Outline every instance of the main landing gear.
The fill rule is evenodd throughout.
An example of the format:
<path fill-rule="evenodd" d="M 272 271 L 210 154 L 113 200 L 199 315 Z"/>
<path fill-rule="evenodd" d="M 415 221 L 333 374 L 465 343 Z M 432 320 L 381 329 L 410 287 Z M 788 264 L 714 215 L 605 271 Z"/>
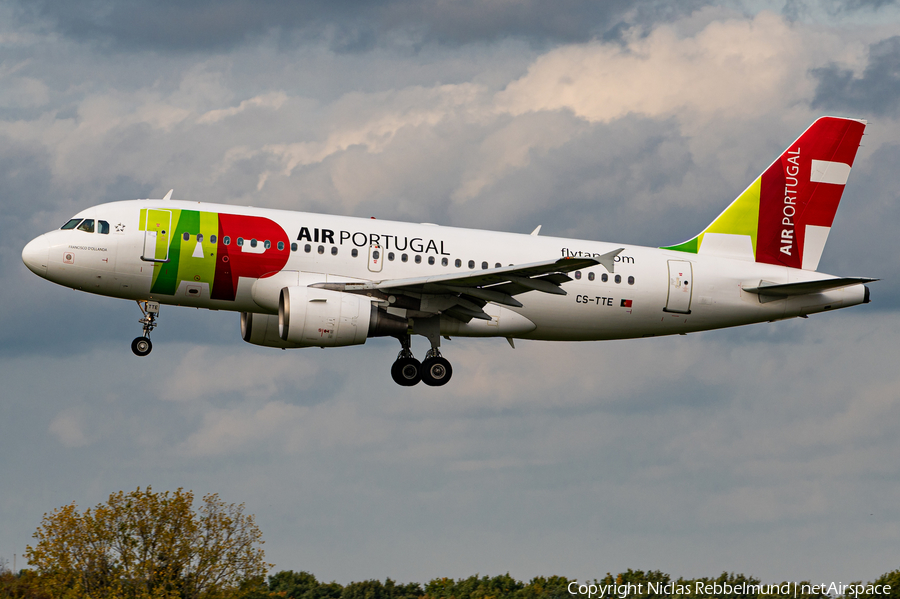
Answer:
<path fill-rule="evenodd" d="M 142 357 L 148 355 L 152 349 L 152 344 L 150 338 L 150 333 L 157 325 L 156 318 L 159 313 L 159 303 L 154 301 L 137 301 L 138 305 L 142 312 L 143 316 L 139 321 L 143 326 L 143 336 L 135 338 L 132 342 L 131 347 L 134 354 Z"/>
<path fill-rule="evenodd" d="M 402 386 L 413 386 L 421 381 L 430 386 L 441 386 L 447 383 L 452 375 L 452 368 L 448 360 L 441 355 L 437 346 L 433 346 L 426 354 L 424 361 L 420 363 L 413 355 L 410 348 L 410 335 L 400 338 L 402 348 L 391 368 L 391 376 L 396 383 Z"/>

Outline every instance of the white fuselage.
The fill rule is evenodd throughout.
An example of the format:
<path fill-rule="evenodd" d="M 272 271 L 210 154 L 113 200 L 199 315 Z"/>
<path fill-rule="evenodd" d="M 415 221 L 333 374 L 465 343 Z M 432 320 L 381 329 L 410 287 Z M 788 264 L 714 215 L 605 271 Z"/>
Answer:
<path fill-rule="evenodd" d="M 500 325 L 507 309 L 519 314 L 534 326 L 455 326 L 441 323 L 444 334 L 513 337 L 530 339 L 582 341 L 678 334 L 799 316 L 862 303 L 866 295 L 863 285 L 762 302 L 758 295 L 743 290 L 765 282 L 778 284 L 823 279 L 820 273 L 716 256 L 610 243 L 246 207 L 180 201 L 136 200 L 99 205 L 80 212 L 76 217 L 109 223 L 108 233 L 56 229 L 32 241 L 22 254 L 27 264 L 36 274 L 61 285 L 106 296 L 202 308 L 272 314 L 277 312 L 277 301 L 252 293 L 255 282 L 274 276 L 273 272 L 237 277 L 232 299 L 214 299 L 204 276 L 190 274 L 190 256 L 181 260 L 182 271 L 167 292 L 153 291 L 155 263 L 148 258 L 146 225 L 141 224 L 142 210 L 191 211 L 267 219 L 282 228 L 290 245 L 281 250 L 286 261 L 279 271 L 301 272 L 304 282 L 384 281 L 469 271 L 570 257 L 600 256 L 622 247 L 611 272 L 599 265 L 569 274 L 574 280 L 562 284 L 566 296 L 532 291 L 517 296 L 523 307 L 495 307 Z M 248 237 L 239 251 L 249 259 L 279 251 L 273 239 L 267 249 L 260 238 L 251 249 Z M 208 253 L 208 260 L 218 259 L 214 244 L 200 242 L 185 233 L 194 255 Z M 380 251 L 380 260 L 373 259 L 373 249 Z M 484 310 L 491 314 L 491 303 Z"/>

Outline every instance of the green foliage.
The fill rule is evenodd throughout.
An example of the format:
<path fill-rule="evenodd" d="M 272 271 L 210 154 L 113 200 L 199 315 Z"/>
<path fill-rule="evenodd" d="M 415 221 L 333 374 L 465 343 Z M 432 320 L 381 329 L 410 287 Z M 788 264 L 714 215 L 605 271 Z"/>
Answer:
<path fill-rule="evenodd" d="M 340 599 L 344 588 L 336 582 L 328 583 L 319 583 L 315 576 L 306 572 L 294 572 L 289 570 L 280 572 L 269 577 L 269 590 L 274 596 L 295 599 Z"/>
<path fill-rule="evenodd" d="M 374 580 L 359 582 L 352 582 L 344 587 L 341 599 L 419 599 L 422 595 L 422 589 L 420 585 L 416 583 L 411 583 L 404 585 L 398 585 L 388 577 L 383 585 L 380 581 Z"/>
<path fill-rule="evenodd" d="M 493 577 L 484 576 L 480 578 L 476 575 L 456 581 L 447 578 L 435 579 L 428 583 L 425 588 L 425 595 L 427 599 L 495 599 L 519 597 L 519 592 L 526 587 L 522 582 L 516 580 L 507 574 Z"/>
<path fill-rule="evenodd" d="M 193 509 L 193 494 L 179 489 L 175 492 L 155 493 L 149 488 L 111 494 L 108 501 L 81 513 L 73 503 L 46 515 L 35 533 L 36 545 L 27 547 L 25 556 L 36 569 L 41 585 L 56 599 L 82 598 L 101 599 L 233 599 L 256 591 L 264 584 L 266 569 L 260 532 L 252 515 L 244 514 L 244 505 L 226 504 L 215 494 L 206 495 L 197 509 Z"/>
<path fill-rule="evenodd" d="M 0 573 L 0 599 L 53 599 L 50 593 L 44 590 L 36 573 L 30 570 L 23 570 L 16 575 L 8 570 L 5 570 Z"/>
<path fill-rule="evenodd" d="M 615 584 L 620 588 L 623 584 L 626 589 L 619 592 L 633 598 L 670 596 L 666 593 L 656 593 L 653 589 L 663 589 L 671 581 L 669 575 L 658 571 L 646 571 L 629 569 L 625 572 L 617 574 L 614 578 L 609 572 L 598 584 L 607 585 Z M 677 584 L 683 584 L 680 579 Z"/>
<path fill-rule="evenodd" d="M 736 574 L 724 572 L 716 578 L 700 578 L 684 582 L 689 585 L 693 592 L 692 597 L 698 599 L 740 599 L 751 598 L 756 599 L 759 593 L 753 592 L 749 593 L 745 592 L 717 592 L 717 588 L 730 589 L 747 589 L 749 585 L 755 587 L 761 584 L 761 580 L 751 577 L 747 577 L 742 574 L 735 575 Z M 696 593 L 698 582 L 702 583 L 702 589 L 701 593 Z M 677 582 L 681 582 L 680 578 Z"/>
<path fill-rule="evenodd" d="M 900 569 L 882 575 L 871 584 L 876 585 L 890 585 L 891 589 L 889 593 L 881 595 L 884 597 L 888 597 L 892 599 L 900 599 Z"/>

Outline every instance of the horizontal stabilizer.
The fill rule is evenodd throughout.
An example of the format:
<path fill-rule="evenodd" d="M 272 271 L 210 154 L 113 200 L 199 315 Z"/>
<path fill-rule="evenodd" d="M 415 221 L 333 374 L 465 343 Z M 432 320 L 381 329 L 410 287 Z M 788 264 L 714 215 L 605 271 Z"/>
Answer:
<path fill-rule="evenodd" d="M 874 278 L 852 277 L 819 280 L 782 284 L 760 281 L 757 287 L 743 287 L 744 291 L 760 295 L 782 297 L 812 294 L 850 286 L 872 282 L 879 280 Z"/>

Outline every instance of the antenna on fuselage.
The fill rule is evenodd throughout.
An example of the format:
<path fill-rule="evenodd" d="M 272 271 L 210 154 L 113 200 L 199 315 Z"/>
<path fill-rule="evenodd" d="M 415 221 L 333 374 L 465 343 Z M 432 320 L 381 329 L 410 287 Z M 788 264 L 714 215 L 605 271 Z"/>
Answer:
<path fill-rule="evenodd" d="M 532 236 L 537 236 L 539 233 L 541 229 L 542 225 L 538 225 L 530 234 Z"/>
<path fill-rule="evenodd" d="M 167 194 L 163 197 L 163 201 L 167 201 L 171 200 L 174 190 L 175 189 L 170 189 Z"/>

